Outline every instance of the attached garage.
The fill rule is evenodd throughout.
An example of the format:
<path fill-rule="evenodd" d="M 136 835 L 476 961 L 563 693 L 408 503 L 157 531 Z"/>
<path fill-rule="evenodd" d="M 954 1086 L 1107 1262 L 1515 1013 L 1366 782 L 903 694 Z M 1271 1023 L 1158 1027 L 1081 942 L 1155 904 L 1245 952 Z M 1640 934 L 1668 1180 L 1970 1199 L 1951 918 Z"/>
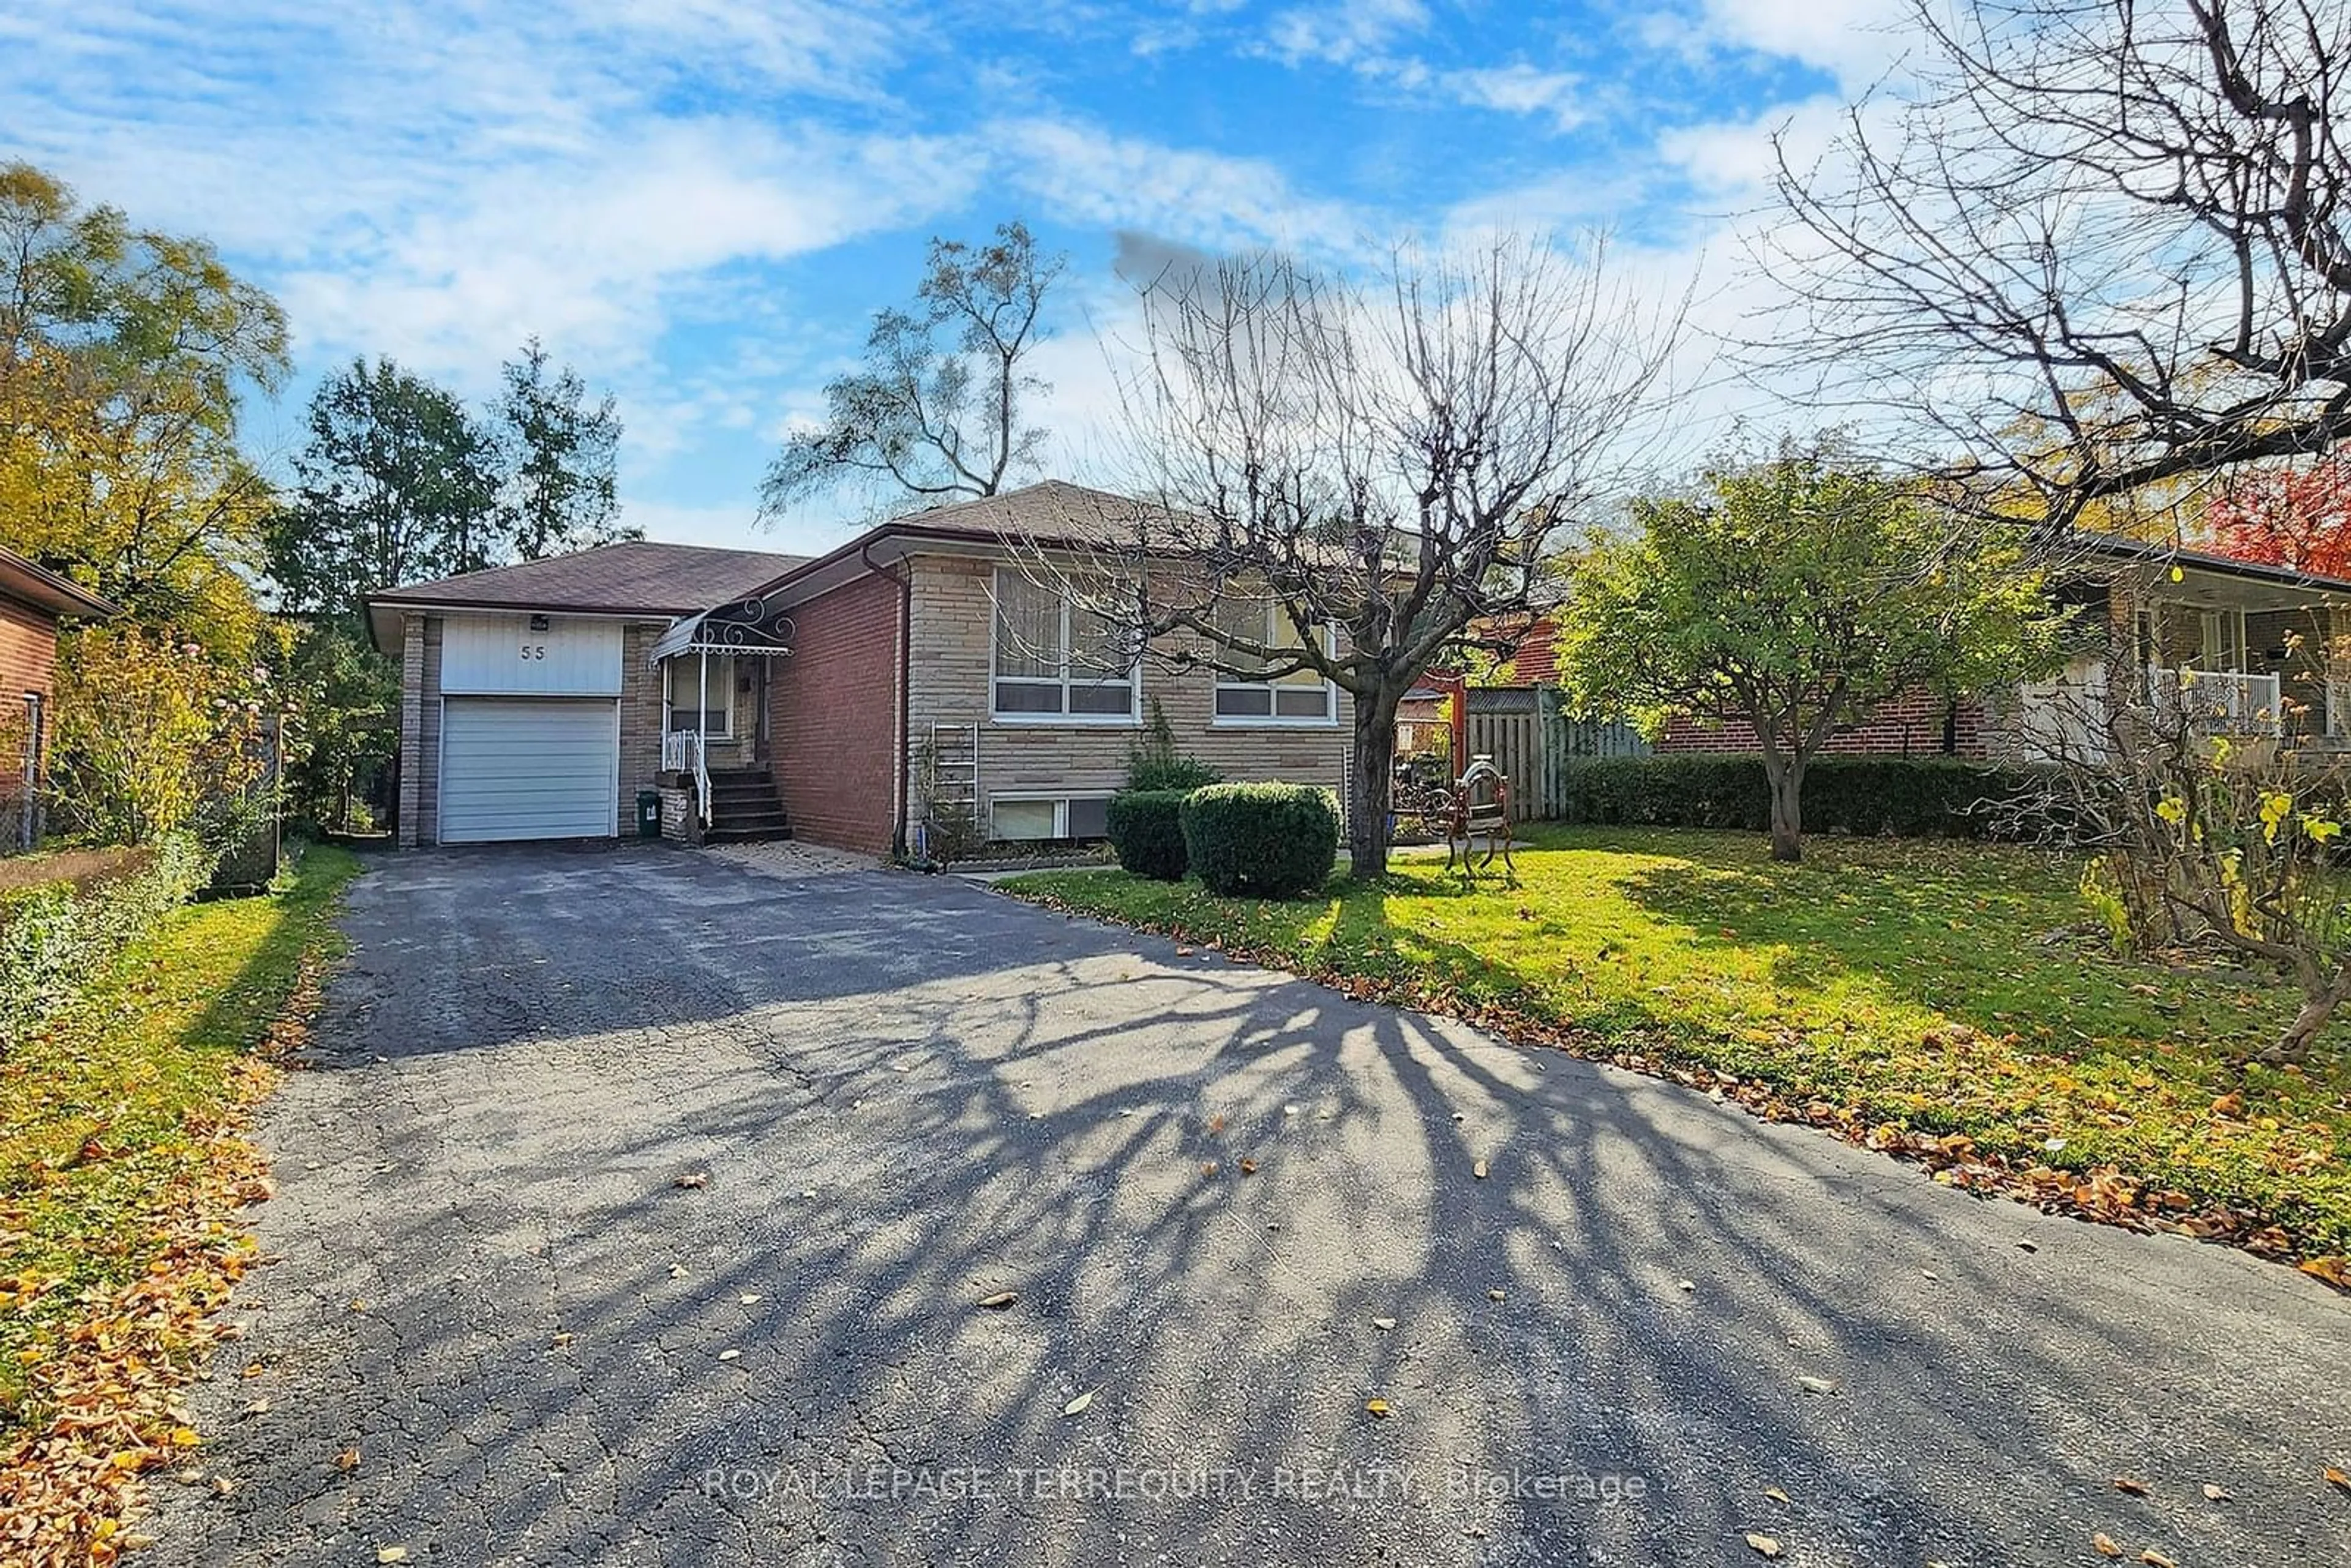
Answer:
<path fill-rule="evenodd" d="M 611 836 L 617 831 L 620 757 L 619 706 L 611 699 L 537 699 L 515 697 L 455 696 L 445 699 L 443 715 L 440 840 L 448 843 Z"/>

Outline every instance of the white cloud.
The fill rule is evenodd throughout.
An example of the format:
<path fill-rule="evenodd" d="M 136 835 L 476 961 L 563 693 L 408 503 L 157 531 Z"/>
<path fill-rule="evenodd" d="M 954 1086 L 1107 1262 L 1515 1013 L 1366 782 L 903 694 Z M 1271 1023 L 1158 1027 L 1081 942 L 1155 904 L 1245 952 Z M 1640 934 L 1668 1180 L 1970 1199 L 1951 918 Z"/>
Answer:
<path fill-rule="evenodd" d="M 1076 120 L 1032 118 L 994 122 L 978 131 L 978 141 L 1005 161 L 1005 175 L 1015 186 L 1048 204 L 1065 221 L 1110 228 L 1144 229 L 1205 246 L 1222 247 L 1266 243 L 1327 253 L 1355 247 L 1365 227 L 1363 216 L 1343 204 L 1305 197 L 1296 191 L 1273 162 L 1175 147 L 1112 134 L 1102 128 Z"/>
<path fill-rule="evenodd" d="M 1429 26 L 1430 15 L 1423 0 L 1340 0 L 1332 4 L 1296 6 L 1275 15 L 1268 29 L 1268 46 L 1278 57 L 1292 63 L 1308 58 L 1341 65 L 1353 65 L 1382 56 L 1400 37 L 1418 33 Z"/>
<path fill-rule="evenodd" d="M 1905 24 L 1909 13 L 1908 0 L 1703 0 L 1698 24 L 1702 36 L 1719 47 L 1735 47 L 1799 60 L 1831 72 L 1848 88 L 1859 86 L 1885 71 L 1901 54 L 1913 37 Z"/>

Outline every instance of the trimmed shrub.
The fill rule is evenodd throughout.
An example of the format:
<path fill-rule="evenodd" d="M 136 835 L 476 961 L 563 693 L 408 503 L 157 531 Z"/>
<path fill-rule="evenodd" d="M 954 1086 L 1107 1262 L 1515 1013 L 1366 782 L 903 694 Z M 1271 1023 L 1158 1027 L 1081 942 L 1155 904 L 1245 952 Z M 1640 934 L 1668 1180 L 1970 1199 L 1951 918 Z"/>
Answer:
<path fill-rule="evenodd" d="M 1180 820 L 1190 869 L 1209 891 L 1220 894 L 1284 898 L 1321 888 L 1335 866 L 1340 824 L 1335 800 L 1327 789 L 1313 786 L 1278 783 L 1219 784 L 1192 791 L 1183 801 Z"/>
<path fill-rule="evenodd" d="M 1107 835 L 1122 868 L 1134 874 L 1167 882 L 1182 881 L 1188 864 L 1181 811 L 1189 790 L 1183 789 L 1127 789 L 1113 796 L 1107 809 Z"/>
<path fill-rule="evenodd" d="M 0 895 L 0 1057 L 33 1029 L 76 998 L 119 950 L 151 931 L 161 919 L 205 883 L 214 859 L 188 833 L 169 834 L 115 873 L 80 884 L 68 879 L 19 888 Z"/>
<path fill-rule="evenodd" d="M 1945 758 L 1907 758 L 1833 756 L 1815 758 L 1807 768 L 1802 798 L 1805 832 L 1989 839 L 2017 831 L 2015 807 L 2048 795 L 2052 776 L 2044 770 Z M 1666 755 L 1580 760 L 1567 765 L 1563 821 L 1766 831 L 1769 825 L 1769 790 L 1761 761 L 1754 756 Z"/>

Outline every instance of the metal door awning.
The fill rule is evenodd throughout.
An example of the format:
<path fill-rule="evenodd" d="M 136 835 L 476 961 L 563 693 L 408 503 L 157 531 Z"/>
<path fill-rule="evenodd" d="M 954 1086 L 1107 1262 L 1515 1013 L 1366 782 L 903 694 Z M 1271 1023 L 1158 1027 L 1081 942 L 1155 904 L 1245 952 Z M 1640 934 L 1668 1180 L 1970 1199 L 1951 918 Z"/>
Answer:
<path fill-rule="evenodd" d="M 674 622 L 656 640 L 649 659 L 653 664 L 689 653 L 778 654 L 789 653 L 794 632 L 791 620 L 760 598 L 727 603 Z"/>

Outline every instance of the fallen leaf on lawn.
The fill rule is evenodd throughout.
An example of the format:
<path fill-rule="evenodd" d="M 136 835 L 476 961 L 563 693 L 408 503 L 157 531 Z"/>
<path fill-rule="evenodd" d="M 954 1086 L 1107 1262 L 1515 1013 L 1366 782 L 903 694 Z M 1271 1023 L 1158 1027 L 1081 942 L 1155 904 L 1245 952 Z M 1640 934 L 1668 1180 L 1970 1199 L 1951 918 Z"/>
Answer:
<path fill-rule="evenodd" d="M 256 1416 L 267 1413 L 273 1406 L 269 1398 L 264 1397 L 250 1402 L 240 1411 L 240 1415 L 246 1417 Z"/>
<path fill-rule="evenodd" d="M 2207 1500 L 2215 1502 L 2231 1500 L 2232 1495 L 2226 1489 L 2213 1483 L 2206 1483 L 2201 1489 L 2202 1494 Z"/>
<path fill-rule="evenodd" d="M 2323 1470 L 2323 1479 L 2329 1484 L 2340 1490 L 2351 1491 L 2351 1474 L 2337 1467 L 2328 1466 Z"/>
<path fill-rule="evenodd" d="M 2351 1291 L 2351 1257 L 2338 1256 L 2325 1256 L 2305 1260 L 2298 1265 L 2298 1270 L 2341 1290 Z"/>
<path fill-rule="evenodd" d="M 2149 1489 L 2147 1483 L 2135 1478 L 2124 1476 L 2117 1476 L 2112 1479 L 2115 1489 L 2129 1495 L 2144 1497 L 2149 1495 Z"/>
<path fill-rule="evenodd" d="M 1393 1331 L 1397 1325 L 1397 1320 L 1391 1317 L 1374 1317 L 1371 1321 L 1374 1327 L 1383 1331 Z"/>
<path fill-rule="evenodd" d="M 717 1359 L 723 1362 L 729 1362 L 738 1359 L 742 1354 L 739 1349 L 731 1348 L 723 1351 L 718 1354 Z"/>
<path fill-rule="evenodd" d="M 2177 1568 L 2175 1561 L 2150 1546 L 2140 1553 L 2139 1561 L 2149 1568 Z"/>
<path fill-rule="evenodd" d="M 360 1452 L 357 1446 L 344 1449 L 338 1454 L 335 1462 L 338 1470 L 346 1473 L 350 1473 L 357 1469 L 360 1461 Z"/>
<path fill-rule="evenodd" d="M 1807 1375 L 1798 1376 L 1796 1380 L 1797 1385 L 1804 1393 L 1823 1396 L 1833 1396 L 1838 1392 L 1839 1385 L 1833 1380 Z"/>
<path fill-rule="evenodd" d="M 1091 1406 L 1096 1391 L 1090 1389 L 1075 1396 L 1062 1407 L 1061 1414 L 1064 1418 L 1081 1415 Z"/>
<path fill-rule="evenodd" d="M 1207 1124 L 1207 1131 L 1212 1134 L 1221 1134 L 1226 1125 L 1226 1118 L 1222 1113 L 1211 1116 Z"/>
<path fill-rule="evenodd" d="M 1489 1173 L 1488 1162 L 1482 1159 L 1476 1162 L 1473 1166 L 1473 1176 L 1478 1179 L 1487 1179 Z"/>
<path fill-rule="evenodd" d="M 1385 1418 L 1391 1412 L 1389 1402 L 1383 1398 L 1375 1397 L 1365 1401 L 1365 1410 L 1375 1418 Z"/>
<path fill-rule="evenodd" d="M 2245 1109 L 2245 1101 L 2241 1092 L 2233 1092 L 2213 1099 L 2210 1108 L 2212 1114 L 2224 1117 L 2241 1117 Z"/>
<path fill-rule="evenodd" d="M 235 1492 L 238 1484 L 229 1477 L 217 1475 L 213 1478 L 212 1485 L 215 1495 L 225 1498 Z"/>
<path fill-rule="evenodd" d="M 979 1308 L 990 1311 L 1003 1311 L 1014 1305 L 1019 1299 L 1019 1291 L 1012 1290 L 1006 1290 L 996 1292 L 982 1299 L 977 1303 Z"/>
<path fill-rule="evenodd" d="M 707 1187 L 709 1180 L 709 1173 L 705 1170 L 688 1173 L 675 1178 L 673 1185 L 680 1189 L 698 1189 Z"/>
<path fill-rule="evenodd" d="M 1746 1544 L 1756 1552 L 1767 1558 L 1778 1558 L 1782 1553 L 1782 1547 L 1776 1539 L 1763 1534 L 1750 1532 L 1745 1537 Z"/>
<path fill-rule="evenodd" d="M 2102 1555 L 2112 1558 L 2120 1558 L 2124 1553 L 2122 1548 L 2105 1533 L 2101 1532 L 2094 1535 L 2092 1545 L 2094 1549 Z"/>

